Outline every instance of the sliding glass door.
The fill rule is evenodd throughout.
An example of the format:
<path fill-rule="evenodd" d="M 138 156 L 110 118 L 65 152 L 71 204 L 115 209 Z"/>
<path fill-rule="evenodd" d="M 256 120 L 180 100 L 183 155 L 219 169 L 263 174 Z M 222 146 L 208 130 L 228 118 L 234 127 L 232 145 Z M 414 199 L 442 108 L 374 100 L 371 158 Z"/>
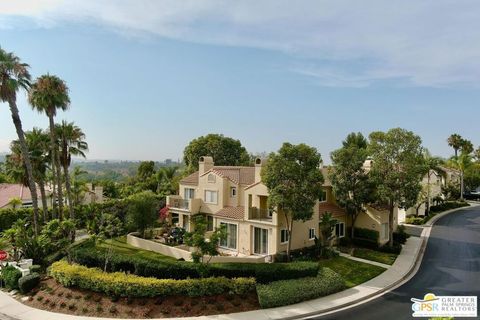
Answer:
<path fill-rule="evenodd" d="M 257 254 L 264 255 L 268 254 L 268 230 L 262 228 L 254 227 L 253 233 L 254 241 L 254 254 Z"/>

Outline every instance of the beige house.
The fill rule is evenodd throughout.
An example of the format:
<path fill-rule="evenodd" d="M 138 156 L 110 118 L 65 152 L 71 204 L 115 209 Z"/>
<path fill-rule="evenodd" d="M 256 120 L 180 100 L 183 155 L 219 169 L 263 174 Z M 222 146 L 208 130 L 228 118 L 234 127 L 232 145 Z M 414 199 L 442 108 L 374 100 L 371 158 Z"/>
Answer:
<path fill-rule="evenodd" d="M 27 208 L 32 207 L 32 197 L 30 191 L 30 189 L 22 184 L 16 184 L 2 183 L 0 186 L 0 209 L 8 208 L 12 207 L 10 202 L 14 199 L 20 199 L 22 203 L 21 206 L 23 208 Z M 40 190 L 37 186 L 37 191 L 38 201 L 41 202 L 41 195 Z M 47 198 L 50 198 L 51 191 L 47 190 L 46 191 Z M 50 200 L 48 203 L 50 207 Z"/>
<path fill-rule="evenodd" d="M 208 230 L 213 231 L 215 227 L 226 225 L 228 238 L 220 243 L 221 250 L 225 253 L 238 256 L 259 255 L 270 257 L 287 249 L 288 237 L 286 222 L 283 214 L 274 212 L 268 208 L 268 189 L 261 181 L 260 173 L 264 162 L 260 159 L 256 159 L 254 167 L 226 166 L 215 166 L 212 158 L 206 156 L 200 158 L 198 171 L 180 181 L 179 186 L 179 195 L 166 197 L 170 218 L 172 222 L 190 231 L 192 230 L 191 219 L 193 215 L 202 213 L 206 215 L 208 220 Z M 324 195 L 315 206 L 312 219 L 305 222 L 294 222 L 293 227 L 292 250 L 314 245 L 314 238 L 318 236 L 320 211 L 328 209 L 341 221 L 336 229 L 339 236 L 345 236 L 345 213 L 335 205 L 330 186 L 326 182 Z"/>

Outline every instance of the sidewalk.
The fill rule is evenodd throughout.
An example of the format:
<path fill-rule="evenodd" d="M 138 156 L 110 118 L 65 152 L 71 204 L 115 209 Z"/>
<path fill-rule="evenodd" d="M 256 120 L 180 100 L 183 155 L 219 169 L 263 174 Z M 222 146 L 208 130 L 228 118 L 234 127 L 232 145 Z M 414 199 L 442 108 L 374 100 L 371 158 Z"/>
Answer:
<path fill-rule="evenodd" d="M 316 314 L 325 313 L 356 304 L 378 295 L 398 285 L 408 278 L 414 270 L 418 268 L 430 233 L 432 224 L 441 217 L 451 212 L 463 209 L 458 208 L 437 215 L 428 222 L 424 228 L 421 237 L 410 237 L 393 265 L 380 275 L 358 286 L 324 297 L 292 305 L 282 307 L 230 314 L 195 317 L 175 318 L 186 320 L 252 320 L 263 320 L 284 319 L 306 317 Z M 92 320 L 101 319 L 105 320 L 110 318 L 100 318 L 75 316 L 50 312 L 29 307 L 19 302 L 4 292 L 0 290 L 0 319 L 17 320 Z"/>

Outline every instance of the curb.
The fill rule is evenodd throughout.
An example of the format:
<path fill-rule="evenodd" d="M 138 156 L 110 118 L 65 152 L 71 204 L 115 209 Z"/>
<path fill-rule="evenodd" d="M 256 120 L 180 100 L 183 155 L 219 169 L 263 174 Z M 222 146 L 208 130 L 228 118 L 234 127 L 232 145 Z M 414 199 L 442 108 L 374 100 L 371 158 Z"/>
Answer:
<path fill-rule="evenodd" d="M 294 316 L 283 318 L 288 320 L 292 319 L 303 319 L 315 316 L 321 316 L 334 313 L 355 306 L 360 305 L 381 296 L 405 283 L 413 277 L 417 273 L 424 255 L 430 234 L 432 225 L 438 220 L 444 216 L 459 210 L 479 206 L 479 204 L 472 204 L 468 207 L 462 207 L 449 210 L 438 214 L 431 218 L 423 227 L 424 229 L 421 234 L 422 242 L 416 256 L 415 260 L 410 269 L 402 278 L 376 292 L 356 300 L 346 303 L 341 306 L 338 306 L 323 310 L 320 312 L 311 312 L 311 313 Z"/>

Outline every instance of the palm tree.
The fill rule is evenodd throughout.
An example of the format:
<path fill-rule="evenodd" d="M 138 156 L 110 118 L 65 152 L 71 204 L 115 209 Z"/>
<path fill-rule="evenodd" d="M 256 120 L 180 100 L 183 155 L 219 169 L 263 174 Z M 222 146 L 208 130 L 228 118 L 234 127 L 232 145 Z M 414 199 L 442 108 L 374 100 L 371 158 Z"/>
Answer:
<path fill-rule="evenodd" d="M 464 174 L 466 169 L 472 165 L 472 157 L 471 155 L 467 153 L 461 152 L 459 157 L 455 157 L 449 161 L 450 165 L 460 171 L 460 199 L 463 200 L 464 198 Z"/>
<path fill-rule="evenodd" d="M 176 179 L 178 175 L 178 167 L 173 166 L 171 167 L 162 167 L 158 170 L 157 174 L 157 193 L 164 192 L 170 194 L 176 191 L 178 186 L 178 180 Z"/>
<path fill-rule="evenodd" d="M 73 201 L 73 205 L 75 206 L 79 204 L 84 193 L 88 191 L 88 187 L 86 185 L 86 181 L 79 178 L 81 176 L 88 173 L 87 171 L 82 170 L 80 166 L 75 166 L 71 176 L 71 190 Z"/>
<path fill-rule="evenodd" d="M 49 117 L 50 143 L 52 170 L 54 173 L 54 179 L 56 179 L 58 200 L 58 216 L 63 219 L 63 201 L 62 182 L 60 161 L 55 130 L 55 126 L 54 117 L 56 116 L 57 110 L 66 110 L 71 102 L 68 93 L 68 88 L 64 81 L 56 76 L 47 74 L 38 78 L 34 84 L 33 84 L 29 93 L 29 101 L 33 108 L 42 113 L 44 113 Z"/>
<path fill-rule="evenodd" d="M 33 128 L 33 130 L 25 132 L 25 138 L 29 152 L 29 156 L 31 160 L 34 178 L 39 187 L 41 194 L 43 217 L 44 222 L 46 222 L 48 213 L 48 207 L 45 186 L 49 155 L 49 136 L 39 128 Z M 25 176 L 24 169 L 24 162 L 21 156 L 20 148 L 18 140 L 13 140 L 11 146 L 12 155 L 10 157 L 10 162 L 17 161 L 18 171 L 17 179 L 21 181 L 25 181 L 25 177 L 18 177 L 18 175 Z"/>
<path fill-rule="evenodd" d="M 474 147 L 471 141 L 470 141 L 466 139 L 462 139 L 461 148 L 460 146 L 460 151 L 463 153 L 469 154 L 473 152 L 474 151 Z"/>
<path fill-rule="evenodd" d="M 28 152 L 18 108 L 16 102 L 17 91 L 20 89 L 28 90 L 30 86 L 30 81 L 31 77 L 28 68 L 28 64 L 22 63 L 19 58 L 12 53 L 9 53 L 0 48 L 0 101 L 9 103 L 12 119 L 15 126 L 19 141 L 21 151 L 24 156 L 25 167 L 27 172 L 28 184 L 32 197 L 34 225 L 34 229 L 35 235 L 38 235 L 38 205 L 37 192 L 33 176 L 33 171 Z"/>
<path fill-rule="evenodd" d="M 15 210 L 21 206 L 22 204 L 22 200 L 18 197 L 14 197 L 9 200 L 9 205 L 11 205 L 14 210 Z"/>
<path fill-rule="evenodd" d="M 72 156 L 80 156 L 85 158 L 85 152 L 88 151 L 88 145 L 85 141 L 85 135 L 81 129 L 72 122 L 69 123 L 64 120 L 61 124 L 56 126 L 56 134 L 58 138 L 58 142 L 60 147 L 60 161 L 63 167 L 69 207 L 70 219 L 75 219 L 73 204 L 73 199 L 71 190 L 70 177 L 68 169 L 71 163 Z"/>
<path fill-rule="evenodd" d="M 450 135 L 450 136 L 447 140 L 449 146 L 453 148 L 455 152 L 455 157 L 459 156 L 458 155 L 458 151 L 461 147 L 463 142 L 463 137 L 462 139 L 461 135 L 455 133 L 455 134 Z"/>

